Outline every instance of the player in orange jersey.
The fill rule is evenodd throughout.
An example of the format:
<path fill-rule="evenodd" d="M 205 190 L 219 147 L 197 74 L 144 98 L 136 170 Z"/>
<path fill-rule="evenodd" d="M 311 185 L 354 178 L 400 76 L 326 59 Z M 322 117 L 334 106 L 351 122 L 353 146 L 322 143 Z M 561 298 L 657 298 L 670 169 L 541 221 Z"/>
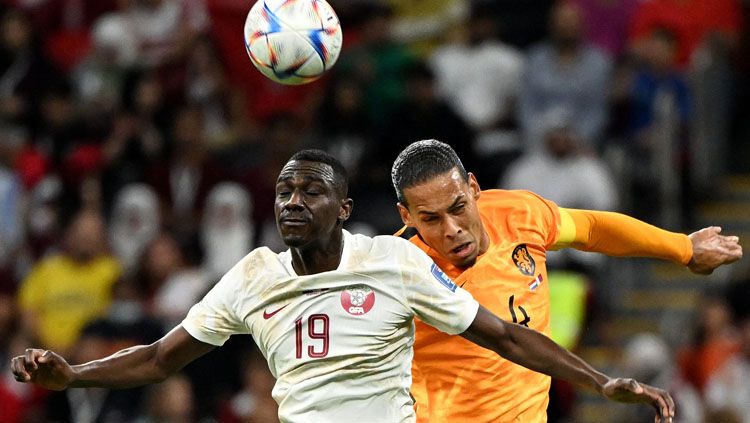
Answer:
<path fill-rule="evenodd" d="M 550 335 L 549 298 L 545 260 L 546 251 L 568 247 L 616 256 L 642 256 L 674 261 L 687 266 L 695 273 L 707 274 L 720 265 L 737 261 L 743 253 L 736 236 L 720 236 L 720 228 L 709 227 L 689 235 L 668 232 L 619 213 L 566 209 L 529 191 L 481 190 L 474 176 L 467 172 L 450 146 L 434 140 L 415 142 L 400 153 L 393 166 L 392 177 L 397 194 L 399 212 L 406 227 L 397 233 L 419 246 L 459 285 L 470 292 L 484 306 L 502 318 Z M 413 371 L 413 393 L 417 399 L 418 419 L 422 422 L 545 422 L 550 378 L 518 366 L 460 338 L 445 336 L 418 321 Z"/>

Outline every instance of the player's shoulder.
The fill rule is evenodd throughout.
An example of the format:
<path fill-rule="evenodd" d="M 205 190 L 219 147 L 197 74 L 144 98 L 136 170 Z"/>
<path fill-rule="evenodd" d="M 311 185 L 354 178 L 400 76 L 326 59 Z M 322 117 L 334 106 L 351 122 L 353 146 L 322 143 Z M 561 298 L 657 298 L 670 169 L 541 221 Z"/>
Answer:
<path fill-rule="evenodd" d="M 421 252 L 418 247 L 408 240 L 398 236 L 390 235 L 379 235 L 371 238 L 360 235 L 359 241 L 364 249 L 366 249 L 370 257 L 374 259 L 383 258 L 392 261 L 401 261 L 411 255 L 415 250 Z"/>
<path fill-rule="evenodd" d="M 398 236 L 392 235 L 379 235 L 372 238 L 373 248 L 377 248 L 386 250 L 403 249 L 411 249 L 416 247 L 409 241 L 408 234 L 403 234 Z M 407 232 L 408 231 L 413 228 L 406 228 Z"/>
<path fill-rule="evenodd" d="M 247 282 L 251 282 L 255 280 L 268 280 L 271 275 L 286 272 L 282 260 L 282 254 L 277 254 L 267 247 L 260 247 L 253 250 L 240 260 L 229 273 L 233 273 L 243 279 Z"/>
<path fill-rule="evenodd" d="M 541 206 L 551 202 L 551 201 L 531 191 L 525 190 L 516 190 L 490 189 L 488 190 L 482 190 L 478 202 L 480 209 L 485 208 L 499 207 L 508 208 L 527 208 L 531 206 Z"/>
<path fill-rule="evenodd" d="M 494 189 L 482 192 L 477 204 L 484 223 L 491 226 L 502 228 L 515 225 L 522 222 L 526 223 L 533 222 L 552 222 L 557 212 L 557 204 L 533 192 L 525 190 L 506 190 Z"/>

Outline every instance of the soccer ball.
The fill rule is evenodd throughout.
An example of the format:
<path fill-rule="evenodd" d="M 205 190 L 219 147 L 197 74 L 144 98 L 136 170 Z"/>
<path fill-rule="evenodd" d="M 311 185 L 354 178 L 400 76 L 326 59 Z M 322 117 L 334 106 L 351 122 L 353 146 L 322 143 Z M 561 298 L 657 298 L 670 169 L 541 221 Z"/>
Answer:
<path fill-rule="evenodd" d="M 332 67 L 338 58 L 342 44 L 342 33 L 339 21 L 332 7 L 325 0 L 258 0 L 250 10 L 245 23 L 244 34 L 245 47 L 255 67 L 267 77 L 279 83 L 293 85 L 309 83 L 315 80 Z"/>

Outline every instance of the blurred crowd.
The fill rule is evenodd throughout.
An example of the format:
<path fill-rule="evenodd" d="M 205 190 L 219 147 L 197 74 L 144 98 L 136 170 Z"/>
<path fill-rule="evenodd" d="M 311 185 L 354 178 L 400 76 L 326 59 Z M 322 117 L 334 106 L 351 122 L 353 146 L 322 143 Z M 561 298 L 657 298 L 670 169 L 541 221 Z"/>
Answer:
<path fill-rule="evenodd" d="M 237 0 L 5 0 L 0 7 L 0 369 L 30 345 L 55 349 L 73 362 L 83 362 L 137 343 L 150 343 L 172 328 L 232 264 L 257 245 L 282 250 L 272 213 L 274 181 L 285 160 L 301 147 L 318 147 L 337 155 L 349 169 L 355 209 L 349 230 L 370 234 L 391 233 L 401 227 L 389 178 L 392 161 L 403 147 L 417 139 L 436 138 L 452 145 L 483 187 L 530 189 L 566 207 L 619 210 L 671 229 L 691 228 L 695 203 L 710 195 L 719 176 L 750 167 L 750 46 L 750 2 L 738 0 L 331 0 L 344 28 L 344 48 L 338 63 L 323 79 L 305 86 L 284 87 L 264 78 L 247 59 L 241 36 L 249 2 Z M 123 422 L 275 422 L 276 407 L 269 393 L 274 381 L 250 339 L 237 338 L 165 383 L 144 389 L 113 392 L 89 388 L 49 394 L 14 382 L 6 368 L 0 375 L 0 422 Z M 685 388 L 685 403 L 720 416 L 708 421 L 750 422 L 750 320 L 731 314 L 732 304 L 719 297 L 704 308 L 694 345 L 681 354 L 678 367 L 663 339 L 645 336 L 634 339 L 629 363 L 661 362 L 641 377 Z M 587 254 L 551 256 L 551 265 L 597 267 L 600 259 Z"/>

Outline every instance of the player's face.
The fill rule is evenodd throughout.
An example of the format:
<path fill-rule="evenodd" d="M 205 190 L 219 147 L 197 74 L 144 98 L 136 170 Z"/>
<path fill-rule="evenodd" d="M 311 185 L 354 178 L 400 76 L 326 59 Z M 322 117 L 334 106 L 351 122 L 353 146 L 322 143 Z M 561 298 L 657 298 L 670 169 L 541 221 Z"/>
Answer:
<path fill-rule="evenodd" d="M 351 199 L 341 199 L 335 188 L 335 174 L 330 166 L 322 163 L 305 161 L 290 161 L 283 168 L 277 180 L 275 202 L 275 213 L 278 230 L 285 244 L 291 247 L 300 248 L 310 245 L 316 245 L 325 244 L 331 236 L 338 223 L 345 221 L 351 212 Z"/>
<path fill-rule="evenodd" d="M 475 177 L 469 173 L 469 180 L 465 182 L 458 170 L 454 169 L 425 182 L 405 189 L 404 195 L 408 208 L 399 203 L 398 208 L 403 221 L 408 226 L 414 227 L 429 246 L 454 265 L 460 268 L 465 268 L 474 264 L 478 256 L 486 251 L 489 245 L 489 239 L 483 228 L 476 202 L 480 195 L 480 189 Z"/>

